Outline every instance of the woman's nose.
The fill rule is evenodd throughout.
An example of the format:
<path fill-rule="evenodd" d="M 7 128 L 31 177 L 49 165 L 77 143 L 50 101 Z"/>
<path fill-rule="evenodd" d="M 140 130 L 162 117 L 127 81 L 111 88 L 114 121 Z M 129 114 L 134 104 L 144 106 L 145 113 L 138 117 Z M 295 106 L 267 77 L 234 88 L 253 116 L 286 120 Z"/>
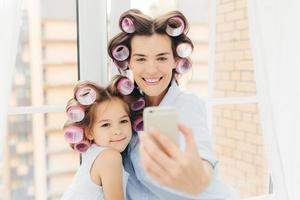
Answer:
<path fill-rule="evenodd" d="M 153 73 L 157 72 L 158 71 L 157 68 L 157 63 L 154 61 L 150 61 L 148 64 L 147 68 L 146 69 L 147 72 L 152 74 Z"/>

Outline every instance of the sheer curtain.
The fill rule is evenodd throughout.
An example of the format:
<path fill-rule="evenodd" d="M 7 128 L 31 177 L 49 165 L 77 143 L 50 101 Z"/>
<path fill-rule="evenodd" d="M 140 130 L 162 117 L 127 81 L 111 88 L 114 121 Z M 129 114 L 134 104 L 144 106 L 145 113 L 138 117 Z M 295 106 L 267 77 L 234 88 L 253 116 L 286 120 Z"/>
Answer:
<path fill-rule="evenodd" d="M 19 34 L 21 18 L 21 10 L 22 0 L 0 0 L 0 71 L 0 90 L 1 94 L 0 103 L 0 161 L 2 160 L 3 152 L 3 144 L 6 132 L 6 124 L 8 104 L 10 95 L 10 91 L 12 82 L 13 74 L 16 58 L 18 38 Z"/>
<path fill-rule="evenodd" d="M 272 180 L 274 188 L 273 192 L 276 199 L 293 200 L 300 199 L 300 192 L 299 188 L 300 182 L 300 99 L 300 25 L 300 0 L 248 0 L 248 9 L 250 28 L 250 35 L 254 60 L 257 85 L 257 90 L 260 101 L 260 108 L 262 119 L 262 124 L 263 132 L 267 148 Z"/>

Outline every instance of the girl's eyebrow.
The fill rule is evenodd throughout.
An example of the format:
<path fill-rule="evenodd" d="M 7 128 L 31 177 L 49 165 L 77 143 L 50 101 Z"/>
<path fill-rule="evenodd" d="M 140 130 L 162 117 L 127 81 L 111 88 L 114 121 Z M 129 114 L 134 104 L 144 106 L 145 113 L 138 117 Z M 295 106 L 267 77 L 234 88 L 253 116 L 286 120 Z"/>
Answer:
<path fill-rule="evenodd" d="M 143 54 L 139 54 L 137 53 L 132 55 L 133 56 L 145 57 L 147 56 Z"/>
<path fill-rule="evenodd" d="M 112 121 L 108 119 L 104 119 L 99 121 L 96 123 L 107 122 Z M 129 118 L 128 114 L 124 115 L 121 117 L 120 118 L 120 119 L 125 118 Z"/>

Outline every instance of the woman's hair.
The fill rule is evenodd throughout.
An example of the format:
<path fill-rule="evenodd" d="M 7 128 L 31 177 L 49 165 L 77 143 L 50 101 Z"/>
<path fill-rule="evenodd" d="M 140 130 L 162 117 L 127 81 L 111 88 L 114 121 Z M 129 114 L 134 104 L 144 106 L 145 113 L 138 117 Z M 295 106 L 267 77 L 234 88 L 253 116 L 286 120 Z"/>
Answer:
<path fill-rule="evenodd" d="M 74 97 L 68 101 L 66 108 L 67 113 L 70 106 L 78 106 L 84 111 L 83 119 L 77 122 L 73 122 L 69 120 L 65 123 L 64 128 L 65 129 L 69 127 L 80 127 L 83 131 L 83 137 L 82 141 L 88 141 L 89 143 L 93 143 L 93 141 L 89 141 L 87 136 L 92 133 L 92 130 L 95 123 L 97 106 L 105 101 L 118 100 L 123 104 L 125 111 L 129 114 L 129 108 L 128 104 L 123 100 L 124 96 L 119 92 L 117 87 L 118 81 L 125 77 L 118 75 L 112 79 L 110 84 L 106 87 L 101 87 L 94 83 L 87 81 L 81 82 L 76 85 L 74 89 Z M 93 89 L 96 93 L 95 92 L 96 99 L 89 105 L 82 105 L 79 101 L 77 96 L 76 98 L 76 94 L 80 88 L 85 88 L 83 87 L 88 87 Z M 70 142 L 70 146 L 74 149 L 75 144 Z"/>
<path fill-rule="evenodd" d="M 122 21 L 124 18 L 128 18 L 132 20 L 135 29 L 134 32 L 130 33 L 123 31 L 115 36 L 115 37 L 111 39 L 108 45 L 108 53 L 111 58 L 116 61 L 113 54 L 113 50 L 119 45 L 124 45 L 128 48 L 129 52 L 129 57 L 128 55 L 127 61 L 129 61 L 131 53 L 131 42 L 132 38 L 136 35 L 143 36 L 150 36 L 154 34 L 160 34 L 169 36 L 171 42 L 171 46 L 174 58 L 177 60 L 180 58 L 176 50 L 177 46 L 182 43 L 188 43 L 193 49 L 193 44 L 187 35 L 189 28 L 188 22 L 185 16 L 181 12 L 177 11 L 172 11 L 158 17 L 152 18 L 144 14 L 140 11 L 136 9 L 130 9 L 122 14 L 119 21 L 119 25 L 121 30 L 123 30 L 122 25 Z M 184 28 L 183 33 L 175 37 L 170 36 L 166 31 L 168 25 L 169 27 L 176 28 L 180 26 L 177 20 L 172 20 L 175 18 L 180 18 L 184 24 Z"/>

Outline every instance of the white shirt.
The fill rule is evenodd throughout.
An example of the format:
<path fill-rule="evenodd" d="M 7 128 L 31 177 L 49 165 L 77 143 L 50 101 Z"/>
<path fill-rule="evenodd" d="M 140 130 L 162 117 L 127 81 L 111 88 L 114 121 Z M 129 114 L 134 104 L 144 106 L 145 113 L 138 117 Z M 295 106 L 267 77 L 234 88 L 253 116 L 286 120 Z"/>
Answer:
<path fill-rule="evenodd" d="M 98 155 L 99 155 L 102 151 L 108 148 L 98 146 L 94 144 L 86 151 L 86 152 L 82 154 L 82 163 L 73 179 L 72 183 L 64 194 L 62 198 L 62 200 L 104 200 L 104 196 L 102 187 L 93 182 L 90 175 L 90 171 L 93 164 Z M 123 169 L 123 188 L 126 188 L 126 183 L 128 178 L 128 174 Z"/>
<path fill-rule="evenodd" d="M 161 199 L 174 200 L 192 200 L 196 199 L 215 200 L 234 199 L 238 199 L 236 193 L 229 187 L 217 178 L 218 166 L 218 162 L 215 158 L 212 148 L 211 138 L 208 132 L 206 117 L 206 109 L 203 101 L 193 94 L 182 92 L 174 81 L 173 82 L 159 106 L 174 106 L 179 114 L 179 120 L 193 131 L 195 141 L 198 147 L 200 155 L 203 159 L 207 160 L 213 165 L 214 174 L 211 182 L 204 192 L 195 197 L 178 192 L 172 189 L 162 186 L 157 182 L 149 178 L 141 165 L 139 151 L 139 142 L 136 133 L 133 137 L 129 147 L 129 151 L 131 162 L 127 160 L 124 162 L 126 163 L 125 168 L 130 174 L 127 185 L 126 191 L 128 200 L 157 200 Z M 184 149 L 185 143 L 184 138 L 181 133 L 180 142 L 180 149 Z"/>

